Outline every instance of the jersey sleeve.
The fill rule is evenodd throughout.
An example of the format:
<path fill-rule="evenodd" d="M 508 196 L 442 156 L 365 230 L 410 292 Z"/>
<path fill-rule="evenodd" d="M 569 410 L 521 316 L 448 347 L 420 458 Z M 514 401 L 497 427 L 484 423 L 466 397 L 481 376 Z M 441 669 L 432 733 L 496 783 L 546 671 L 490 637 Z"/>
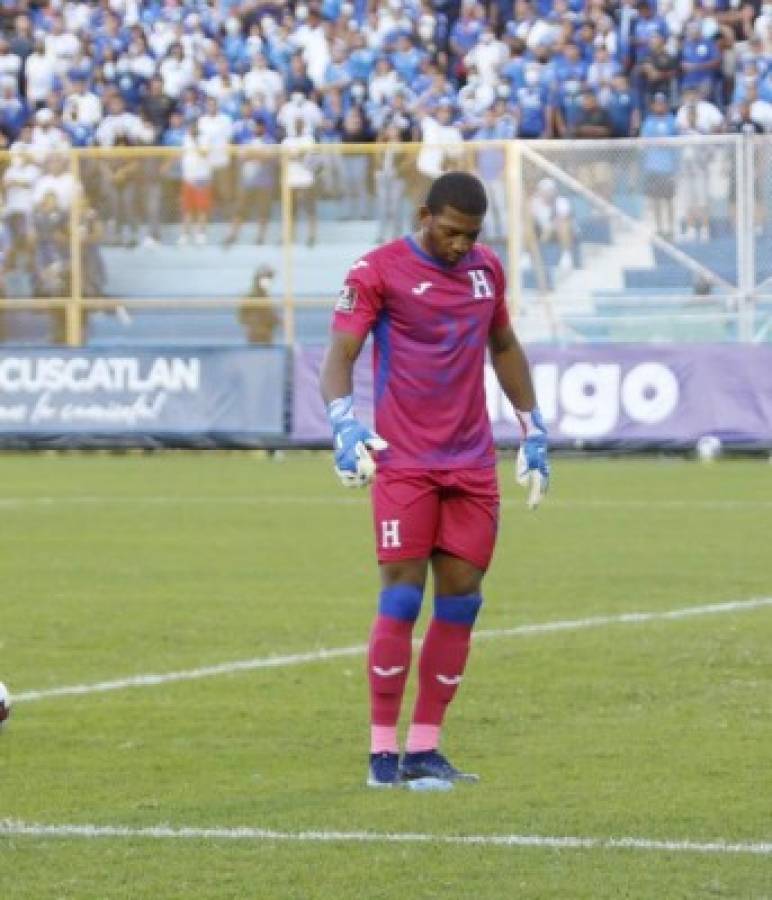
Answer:
<path fill-rule="evenodd" d="M 342 331 L 365 337 L 372 328 L 383 305 L 383 285 L 381 277 L 374 260 L 363 258 L 354 263 L 347 275 L 335 305 L 332 322 L 332 331 Z"/>
<path fill-rule="evenodd" d="M 510 318 L 507 306 L 506 293 L 506 277 L 501 263 L 498 257 L 495 253 L 491 252 L 490 257 L 495 276 L 494 285 L 494 310 L 489 330 L 492 331 L 506 326 L 510 324 Z"/>

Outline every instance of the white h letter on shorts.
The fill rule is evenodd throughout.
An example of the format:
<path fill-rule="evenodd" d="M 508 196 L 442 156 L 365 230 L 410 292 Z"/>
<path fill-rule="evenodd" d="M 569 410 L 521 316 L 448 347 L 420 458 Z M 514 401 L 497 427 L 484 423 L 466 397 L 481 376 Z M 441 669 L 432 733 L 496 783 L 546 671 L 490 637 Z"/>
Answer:
<path fill-rule="evenodd" d="M 381 520 L 381 545 L 383 549 L 392 548 L 401 548 L 399 529 L 400 521 L 396 519 L 392 520 Z"/>
<path fill-rule="evenodd" d="M 473 269 L 467 272 L 471 280 L 474 294 L 474 299 L 491 299 L 493 296 L 493 291 L 486 277 L 485 270 Z"/>

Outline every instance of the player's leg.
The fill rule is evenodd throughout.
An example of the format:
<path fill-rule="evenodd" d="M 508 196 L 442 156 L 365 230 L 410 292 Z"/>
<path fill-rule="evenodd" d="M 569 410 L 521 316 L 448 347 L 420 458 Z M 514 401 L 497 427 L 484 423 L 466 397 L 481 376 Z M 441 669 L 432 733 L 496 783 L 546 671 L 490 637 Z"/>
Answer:
<path fill-rule="evenodd" d="M 419 665 L 419 687 L 402 766 L 406 777 L 433 775 L 454 780 L 465 777 L 438 753 L 441 732 L 447 709 L 454 698 L 463 678 L 470 648 L 472 630 L 482 603 L 481 584 L 493 551 L 497 527 L 499 496 L 493 469 L 449 475 L 450 487 L 442 497 L 436 549 L 432 557 L 434 584 L 434 613 L 424 638 Z"/>
<path fill-rule="evenodd" d="M 418 476 L 383 471 L 378 476 L 373 492 L 373 510 L 381 578 L 381 587 L 377 614 L 371 630 L 368 653 L 371 722 L 370 773 L 367 784 L 375 786 L 394 784 L 398 779 L 398 754 L 397 725 L 411 661 L 413 627 L 420 611 L 430 554 L 436 531 L 439 502 L 436 489 Z"/>

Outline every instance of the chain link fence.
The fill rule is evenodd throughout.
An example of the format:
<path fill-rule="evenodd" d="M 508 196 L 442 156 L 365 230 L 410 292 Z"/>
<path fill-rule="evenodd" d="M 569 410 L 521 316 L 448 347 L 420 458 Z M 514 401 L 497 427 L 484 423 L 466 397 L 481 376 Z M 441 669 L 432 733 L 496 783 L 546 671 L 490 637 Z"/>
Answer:
<path fill-rule="evenodd" d="M 479 174 L 490 197 L 483 238 L 499 252 L 509 276 L 509 302 L 523 339 L 531 341 L 771 340 L 772 296 L 772 136 L 721 136 L 637 140 L 485 142 L 436 146 L 405 144 L 345 145 L 298 141 L 214 149 L 192 139 L 182 149 L 122 148 L 41 155 L 30 149 L 0 156 L 2 191 L 0 340 L 78 344 L 313 342 L 325 338 L 331 305 L 350 264 L 373 246 L 410 232 L 431 180 L 448 169 L 462 168 Z"/>

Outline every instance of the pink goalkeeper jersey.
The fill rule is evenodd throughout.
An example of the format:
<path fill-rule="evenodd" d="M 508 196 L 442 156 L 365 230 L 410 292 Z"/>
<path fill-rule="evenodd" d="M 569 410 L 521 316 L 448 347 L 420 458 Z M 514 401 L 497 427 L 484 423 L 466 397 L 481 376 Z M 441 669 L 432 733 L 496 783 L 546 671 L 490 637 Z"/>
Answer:
<path fill-rule="evenodd" d="M 451 267 L 428 255 L 411 236 L 377 248 L 356 261 L 349 272 L 334 311 L 333 329 L 363 337 L 372 330 L 374 338 L 374 394 L 376 431 L 389 443 L 389 449 L 378 455 L 379 466 L 391 468 L 448 469 L 490 467 L 496 462 L 484 391 L 484 362 L 490 330 L 509 324 L 505 298 L 505 278 L 501 264 L 492 249 L 478 244 L 460 261 Z"/>

